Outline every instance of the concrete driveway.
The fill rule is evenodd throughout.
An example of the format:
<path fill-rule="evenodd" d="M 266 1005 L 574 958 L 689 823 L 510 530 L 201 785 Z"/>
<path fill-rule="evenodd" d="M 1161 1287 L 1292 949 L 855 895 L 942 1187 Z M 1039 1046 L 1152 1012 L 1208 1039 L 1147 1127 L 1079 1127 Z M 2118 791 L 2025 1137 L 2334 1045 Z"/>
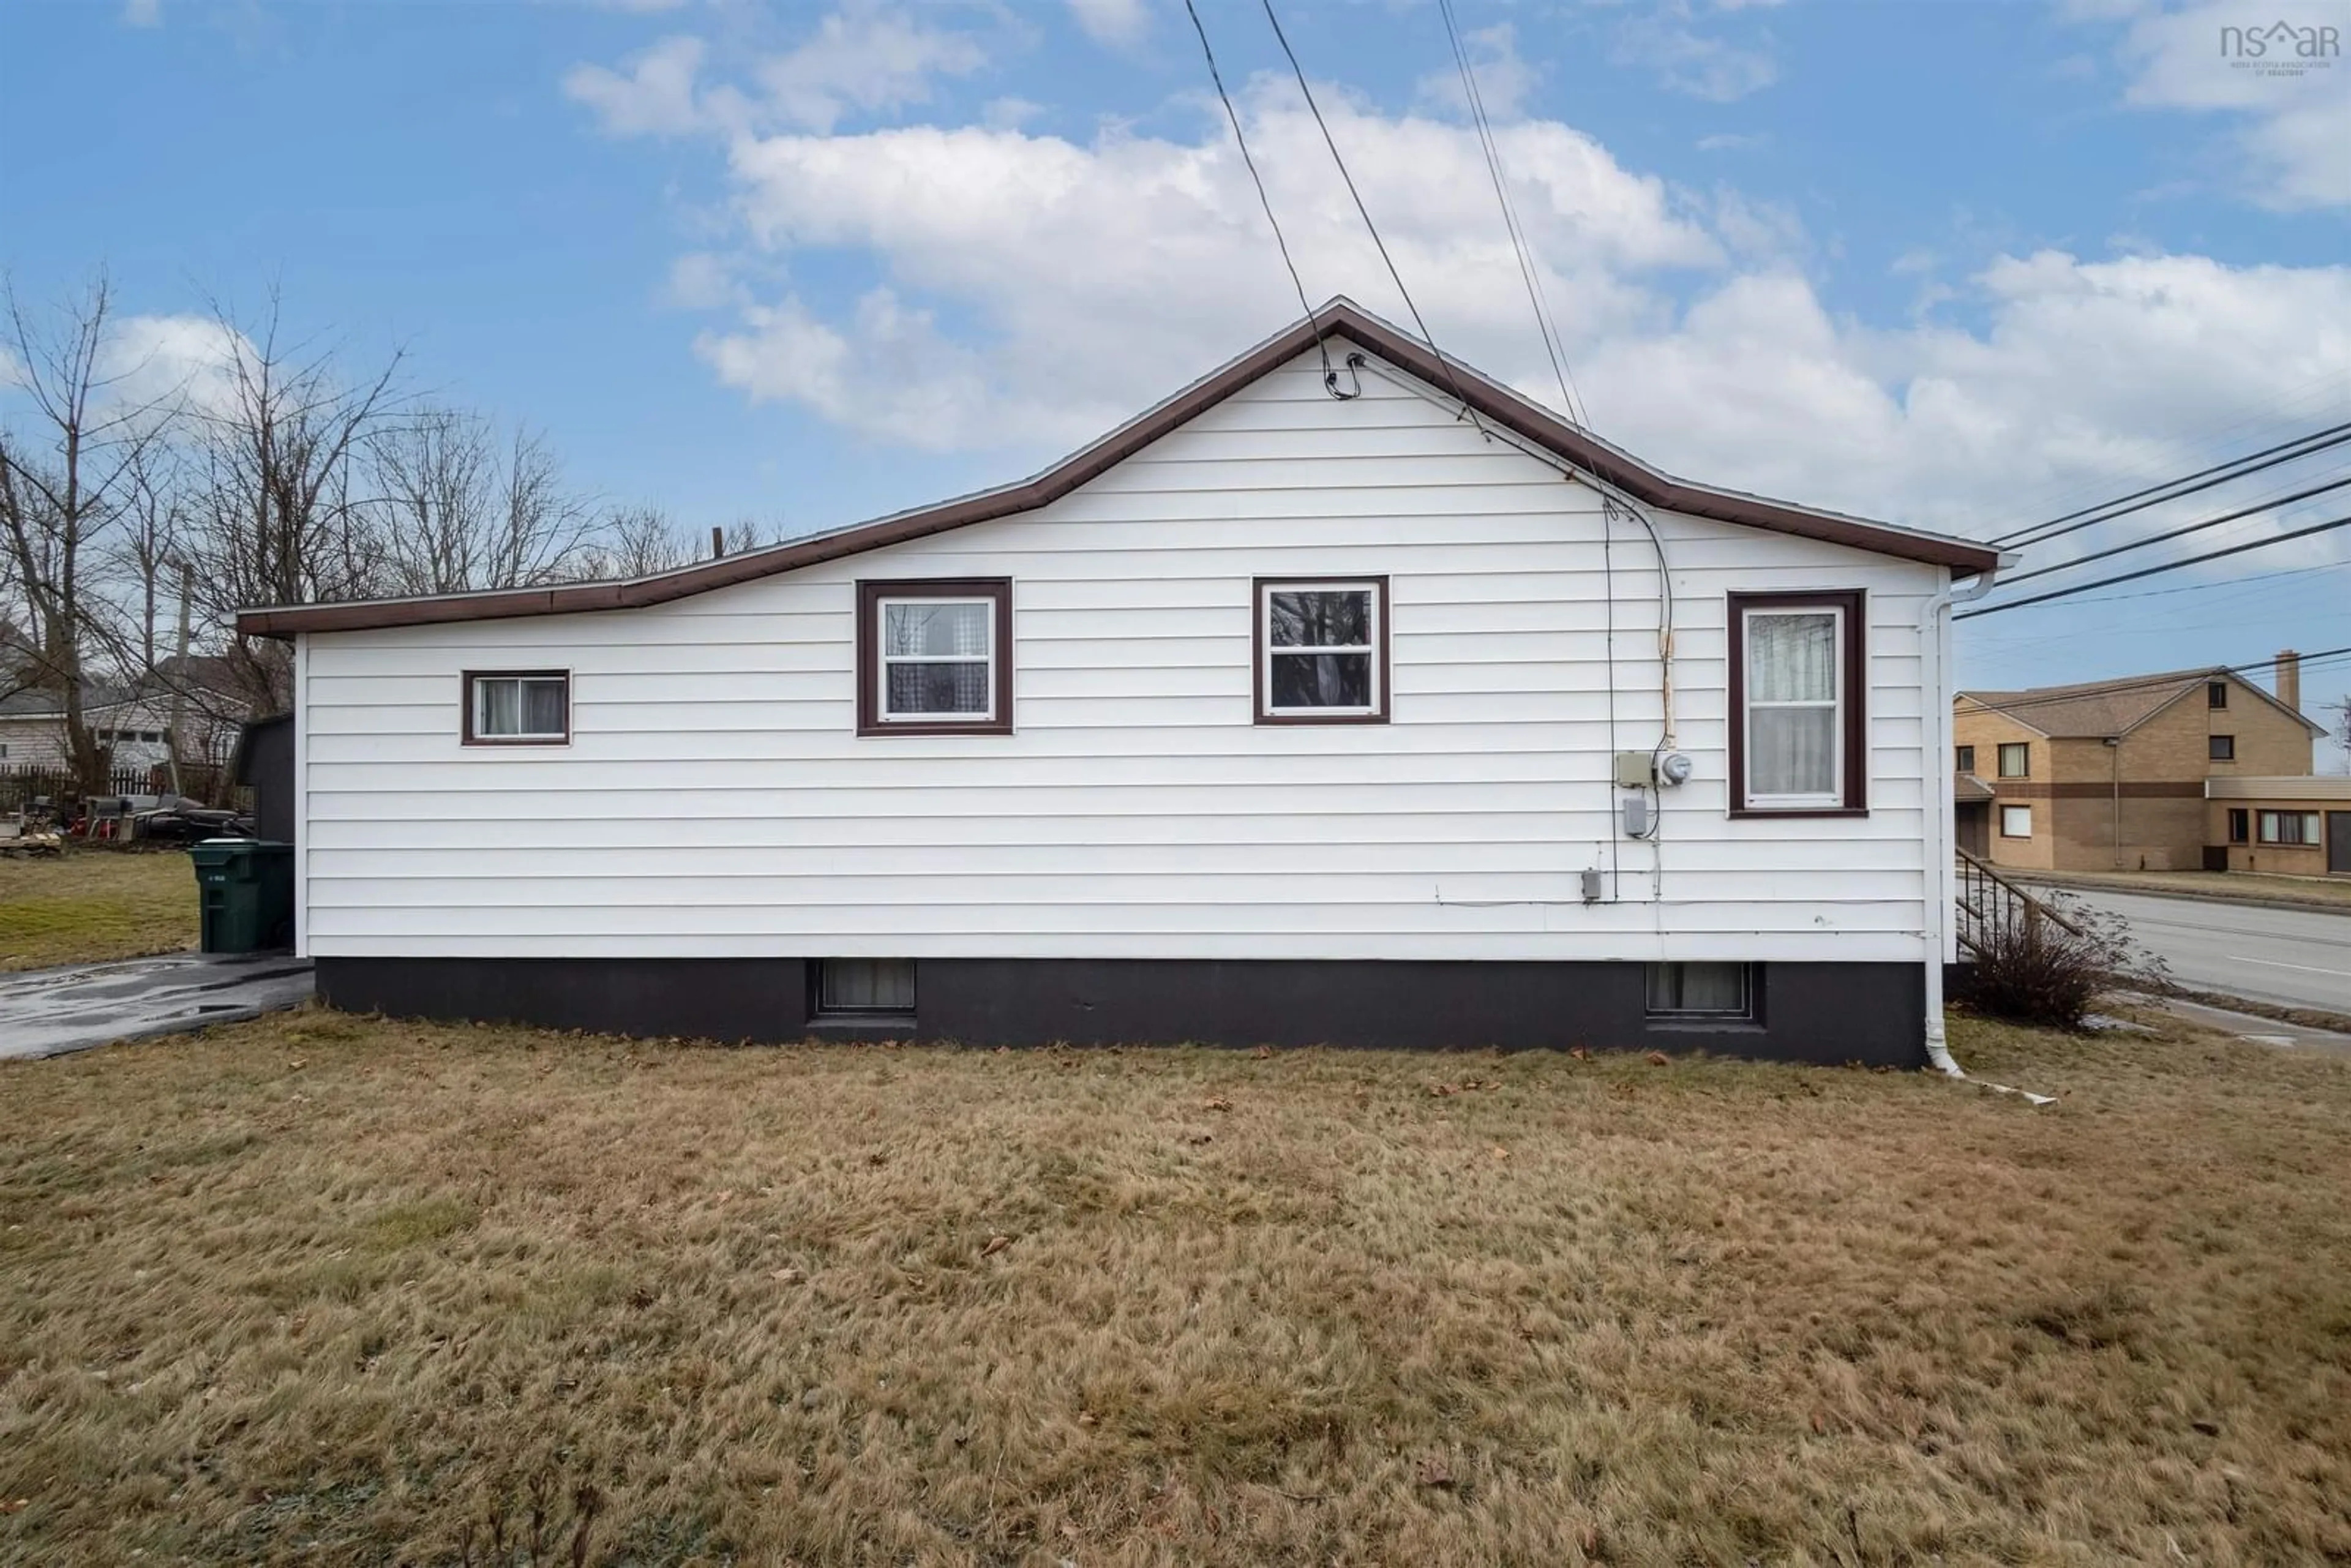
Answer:
<path fill-rule="evenodd" d="M 180 954 L 0 976 L 0 1060 L 51 1057 L 111 1042 L 240 1021 L 298 1005 L 314 995 L 310 963 L 286 954 L 211 955 Z"/>

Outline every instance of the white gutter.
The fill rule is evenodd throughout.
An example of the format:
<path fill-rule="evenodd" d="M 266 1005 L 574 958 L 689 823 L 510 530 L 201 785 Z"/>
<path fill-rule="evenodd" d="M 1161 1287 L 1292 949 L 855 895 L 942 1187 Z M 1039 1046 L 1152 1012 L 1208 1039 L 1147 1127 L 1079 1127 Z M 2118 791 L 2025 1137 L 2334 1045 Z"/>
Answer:
<path fill-rule="evenodd" d="M 1947 925 L 1955 899 L 1954 879 L 1955 809 L 1952 789 L 1935 782 L 1944 777 L 1950 746 L 1951 707 L 1943 691 L 1945 655 L 1952 606 L 1980 599 L 1992 588 L 1999 571 L 2021 559 L 2015 552 L 2002 552 L 1995 565 L 1960 585 L 1948 585 L 1928 599 L 1918 618 L 1923 693 L 1936 699 L 1936 710 L 1922 726 L 1922 782 L 1933 798 L 1928 808 L 1938 830 L 1929 837 L 1925 921 L 1925 1044 L 1932 1067 L 1949 1077 L 1968 1081 L 1968 1075 L 1949 1054 L 1945 1018 L 1944 973 Z M 2001 1092 L 2020 1093 L 2035 1104 L 2053 1103 L 2052 1098 L 1971 1079 Z"/>

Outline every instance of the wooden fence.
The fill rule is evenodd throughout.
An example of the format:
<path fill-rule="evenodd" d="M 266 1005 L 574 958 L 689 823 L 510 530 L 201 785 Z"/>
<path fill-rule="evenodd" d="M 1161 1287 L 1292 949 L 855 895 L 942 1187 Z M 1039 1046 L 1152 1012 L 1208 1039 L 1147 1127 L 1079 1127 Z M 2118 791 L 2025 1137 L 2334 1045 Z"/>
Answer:
<path fill-rule="evenodd" d="M 0 764 L 0 812 L 17 812 L 35 798 L 45 797 L 62 807 L 78 807 L 85 797 L 67 770 L 52 768 L 10 768 Z M 152 767 L 115 768 L 109 773 L 104 795 L 157 795 L 170 792 L 170 769 L 164 765 Z M 182 764 L 180 792 L 191 800 L 212 802 L 224 785 L 225 768 L 216 764 Z M 219 803 L 250 810 L 251 789 L 229 786 Z"/>

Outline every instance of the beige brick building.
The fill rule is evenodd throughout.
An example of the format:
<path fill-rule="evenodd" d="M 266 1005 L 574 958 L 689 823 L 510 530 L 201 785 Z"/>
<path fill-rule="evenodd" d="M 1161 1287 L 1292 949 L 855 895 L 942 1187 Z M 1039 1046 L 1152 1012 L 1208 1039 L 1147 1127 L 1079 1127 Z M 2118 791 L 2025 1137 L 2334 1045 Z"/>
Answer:
<path fill-rule="evenodd" d="M 2200 868 L 2225 841 L 2210 838 L 2206 780 L 2234 777 L 2309 776 L 2314 738 L 2325 731 L 2299 713 L 2299 661 L 2289 653 L 2279 657 L 2274 695 L 2220 667 L 2017 691 L 1960 691 L 1954 698 L 1954 785 L 1959 845 L 1998 864 L 2041 870 L 2170 870 Z"/>

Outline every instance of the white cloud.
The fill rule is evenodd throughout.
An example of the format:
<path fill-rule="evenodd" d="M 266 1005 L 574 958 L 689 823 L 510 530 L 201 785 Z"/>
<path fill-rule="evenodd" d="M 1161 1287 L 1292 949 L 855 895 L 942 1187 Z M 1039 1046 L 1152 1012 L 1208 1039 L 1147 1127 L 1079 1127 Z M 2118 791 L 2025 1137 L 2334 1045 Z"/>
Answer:
<path fill-rule="evenodd" d="M 1298 313 L 1239 156 L 1205 115 L 1198 142 L 1107 134 L 1089 145 L 1004 129 L 908 127 L 849 137 L 778 136 L 731 143 L 740 210 L 754 245 L 780 256 L 806 249 L 872 253 L 892 300 L 935 299 L 977 328 L 985 348 L 896 358 L 931 329 L 903 305 L 868 303 L 834 335 L 876 353 L 834 356 L 804 300 L 789 299 L 702 346 L 725 380 L 763 397 L 790 396 L 794 375 L 810 377 L 810 404 L 873 436 L 935 446 L 972 441 L 973 423 L 903 416 L 947 400 L 904 393 L 907 378 L 984 387 L 987 442 L 1050 444 L 1082 437 L 1131 413 L 1138 401 L 1200 371 L 1205 347 L 1237 346 Z M 1396 260 L 1439 328 L 1537 352 L 1517 272 L 1473 132 L 1426 119 L 1383 119 L 1332 93 L 1325 110 Z M 1572 340 L 1664 312 L 1641 274 L 1724 266 L 1726 249 L 1655 180 L 1626 172 L 1591 140 L 1553 122 L 1497 127 L 1518 205 Z M 1238 100 L 1311 295 L 1348 291 L 1400 318 L 1405 314 L 1295 92 L 1260 80 Z M 837 389 L 860 376 L 871 396 L 841 396 Z"/>
<path fill-rule="evenodd" d="M 1769 144 L 1770 139 L 1768 133 L 1716 133 L 1700 138 L 1695 144 L 1696 150 L 1706 152 L 1744 151 L 1759 149 Z"/>
<path fill-rule="evenodd" d="M 162 26 L 162 0 L 125 0 L 122 12 L 122 20 L 125 26 L 139 28 L 151 28 Z"/>
<path fill-rule="evenodd" d="M 2301 0 L 2221 0 L 2174 8 L 2142 0 L 2133 11 L 2122 54 L 2135 74 L 2126 97 L 2135 106 L 2227 115 L 2236 119 L 2239 193 L 2268 207 L 2294 210 L 2351 205 L 2351 59 L 2343 58 L 2341 45 L 2351 33 L 2351 13 L 2337 4 Z M 2314 60 L 2296 55 L 2296 37 L 2268 33 L 2281 21 L 2295 31 L 2332 26 L 2337 44 L 2333 57 Z M 2223 30 L 2233 26 L 2263 35 L 2261 55 L 2223 52 Z"/>
<path fill-rule="evenodd" d="M 206 315 L 133 315 L 115 320 L 99 353 L 96 371 L 109 384 L 106 394 L 110 402 L 128 407 L 178 406 L 202 413 L 225 412 L 235 404 L 234 366 L 240 351 L 251 349 L 235 329 Z"/>
<path fill-rule="evenodd" d="M 1496 121 L 1519 119 L 1541 73 L 1518 54 L 1513 26 L 1504 23 L 1468 34 L 1464 41 L 1474 71 L 1479 98 L 1489 116 Z M 1416 100 L 1426 108 L 1453 115 L 1467 115 L 1469 107 L 1458 67 L 1428 73 L 1416 83 Z"/>
<path fill-rule="evenodd" d="M 1070 8 L 1081 29 L 1099 43 L 1124 48 L 1139 42 L 1148 33 L 1152 19 L 1146 0 L 1069 0 Z"/>
<path fill-rule="evenodd" d="M 798 48 L 762 62 L 754 72 L 771 104 L 786 121 L 826 131 L 852 110 L 892 110 L 926 101 L 933 75 L 967 75 L 985 64 L 985 54 L 968 36 L 929 28 L 890 8 L 859 4 L 825 17 L 814 35 Z"/>
<path fill-rule="evenodd" d="M 1687 5 L 1671 3 L 1655 12 L 1630 16 L 1618 26 L 1610 57 L 1613 63 L 1650 67 L 1665 87 L 1716 103 L 1734 101 L 1772 85 L 1778 78 L 1778 63 L 1767 47 L 1734 43 L 1724 37 L 1698 30 L 1688 20 Z"/>
<path fill-rule="evenodd" d="M 1965 277 L 1920 249 L 1895 267 L 1969 307 L 1972 329 L 1926 318 L 1875 326 L 1834 312 L 1802 267 L 1809 244 L 1791 215 L 1726 188 L 1703 198 L 1628 168 L 1569 126 L 1536 118 L 1496 128 L 1580 387 L 1603 434 L 1691 477 L 1927 526 L 1988 531 L 2032 520 L 2035 497 L 2095 497 L 2202 465 L 2213 436 L 2295 390 L 2297 423 L 2351 417 L 2351 267 L 2247 267 L 2163 252 L 2094 258 L 1989 241 L 1965 248 L 1997 259 Z M 788 271 L 792 284 L 759 283 L 697 337 L 696 350 L 722 382 L 887 446 L 998 450 L 1011 471 L 1095 435 L 1296 315 L 1298 307 L 1222 117 L 1204 105 L 1191 136 L 1105 132 L 1083 141 L 1003 125 L 908 125 L 827 137 L 797 131 L 724 137 L 743 263 Z M 1540 398 L 1550 378 L 1472 131 L 1450 120 L 1389 113 L 1334 89 L 1322 101 L 1397 263 L 1444 347 Z M 1292 87 L 1260 77 L 1236 99 L 1312 298 L 1345 291 L 1398 322 L 1408 319 Z"/>
<path fill-rule="evenodd" d="M 749 303 L 749 297 L 726 258 L 706 252 L 692 252 L 680 256 L 673 261 L 663 293 L 665 302 L 676 308 L 690 310 L 708 310 Z"/>
<path fill-rule="evenodd" d="M 567 95 L 596 110 L 604 130 L 613 135 L 678 135 L 707 128 L 710 121 L 695 95 L 696 77 L 707 49 L 700 38 L 682 36 L 665 38 L 635 57 L 625 75 L 600 66 L 580 65 L 567 74 L 562 84 Z"/>
<path fill-rule="evenodd" d="M 700 78 L 710 54 L 705 39 L 689 36 L 668 37 L 632 58 L 624 73 L 590 63 L 574 67 L 562 80 L 565 93 L 595 111 L 605 132 L 614 135 L 679 135 L 709 130 L 741 134 L 782 124 L 827 132 L 852 112 L 892 111 L 927 101 L 935 77 L 969 74 L 986 64 L 985 52 L 970 36 L 930 27 L 883 4 L 859 3 L 826 16 L 798 47 L 754 60 L 749 90 L 730 83 L 704 88 Z"/>

